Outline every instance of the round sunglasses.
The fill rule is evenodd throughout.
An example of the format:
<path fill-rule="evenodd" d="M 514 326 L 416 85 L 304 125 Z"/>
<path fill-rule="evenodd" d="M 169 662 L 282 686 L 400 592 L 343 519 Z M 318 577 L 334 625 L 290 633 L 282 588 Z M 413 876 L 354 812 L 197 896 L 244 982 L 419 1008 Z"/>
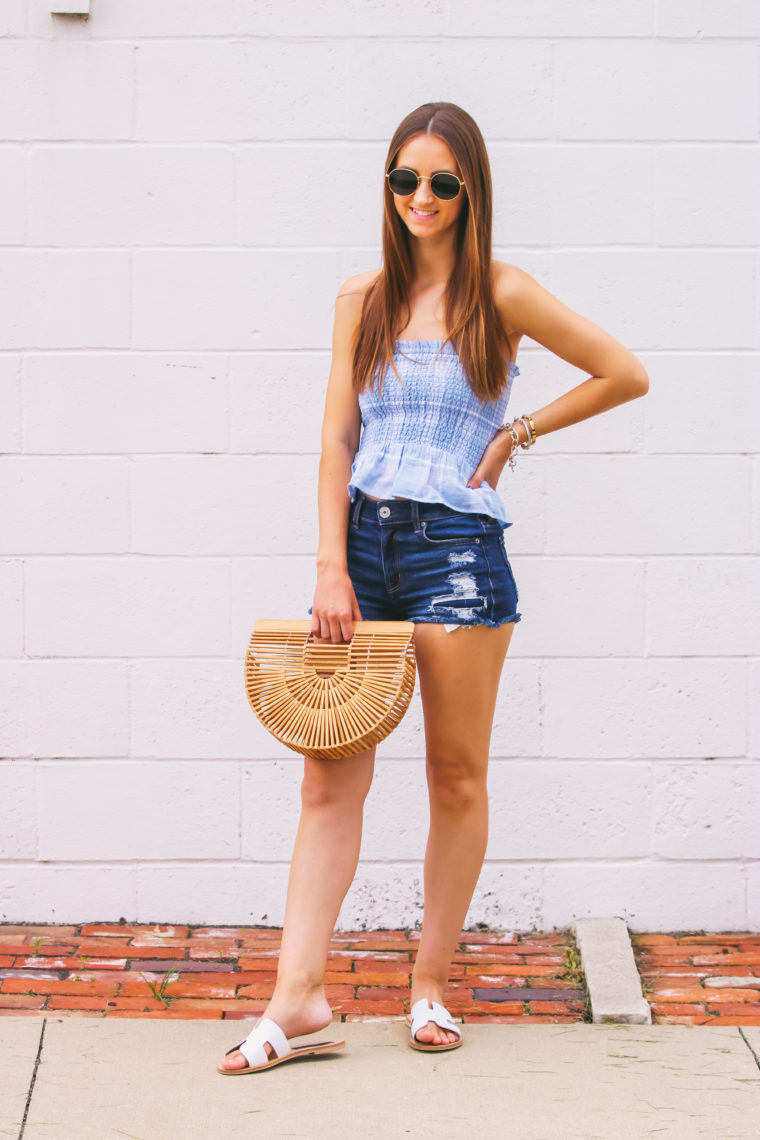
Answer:
<path fill-rule="evenodd" d="M 423 179 L 429 181 L 432 193 L 440 200 L 451 200 L 457 197 L 464 182 L 451 173 L 442 172 L 436 173 L 431 177 L 418 175 L 415 171 L 407 168 L 396 168 L 386 174 L 389 186 L 394 195 L 401 196 L 408 196 L 414 193 Z"/>

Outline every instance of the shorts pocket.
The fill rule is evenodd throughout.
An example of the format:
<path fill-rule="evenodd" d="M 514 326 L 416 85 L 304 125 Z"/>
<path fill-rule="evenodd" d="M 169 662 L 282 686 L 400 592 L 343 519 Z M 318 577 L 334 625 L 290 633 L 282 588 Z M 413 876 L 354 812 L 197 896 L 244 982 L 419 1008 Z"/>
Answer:
<path fill-rule="evenodd" d="M 477 538 L 482 538 L 485 531 L 478 515 L 458 514 L 447 516 L 422 520 L 420 534 L 422 541 L 432 546 L 453 544 L 473 541 Z"/>

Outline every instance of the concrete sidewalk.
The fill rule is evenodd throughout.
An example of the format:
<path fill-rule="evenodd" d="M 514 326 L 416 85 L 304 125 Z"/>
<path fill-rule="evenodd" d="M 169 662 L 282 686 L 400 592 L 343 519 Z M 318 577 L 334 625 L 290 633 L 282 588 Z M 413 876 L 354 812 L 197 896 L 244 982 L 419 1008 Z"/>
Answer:
<path fill-rule="evenodd" d="M 497 1137 L 512 1140 L 714 1140 L 757 1140 L 760 1130 L 760 1028 L 605 1024 L 549 1025 L 465 1025 L 463 1048 L 438 1055 L 419 1054 L 407 1046 L 408 1028 L 401 1022 L 335 1023 L 314 1038 L 344 1037 L 346 1049 L 334 1055 L 285 1063 L 263 1073 L 230 1078 L 215 1072 L 220 1056 L 247 1033 L 254 1022 L 8 1017 L 0 1020 L 0 1136 L 21 1140 L 179 1140 L 236 1140 L 253 1136 L 377 1140 L 381 1137 Z"/>

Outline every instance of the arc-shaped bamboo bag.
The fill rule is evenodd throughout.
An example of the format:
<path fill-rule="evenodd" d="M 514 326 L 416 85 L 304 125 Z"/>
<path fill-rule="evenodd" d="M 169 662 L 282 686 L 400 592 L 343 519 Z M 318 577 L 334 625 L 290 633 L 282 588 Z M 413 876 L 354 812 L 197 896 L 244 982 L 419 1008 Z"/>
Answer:
<path fill-rule="evenodd" d="M 255 622 L 245 658 L 245 687 L 250 705 L 264 727 L 291 750 L 321 759 L 340 758 L 358 754 L 389 735 L 407 712 L 414 688 L 416 671 L 412 621 L 354 621 L 352 641 L 340 644 L 315 640 L 311 630 L 311 619 L 261 619 Z"/>

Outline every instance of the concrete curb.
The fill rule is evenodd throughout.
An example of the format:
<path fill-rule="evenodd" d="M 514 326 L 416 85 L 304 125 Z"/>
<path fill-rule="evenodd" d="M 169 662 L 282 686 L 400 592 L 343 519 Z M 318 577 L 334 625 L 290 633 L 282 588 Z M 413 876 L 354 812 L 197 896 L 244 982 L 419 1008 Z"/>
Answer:
<path fill-rule="evenodd" d="M 620 917 L 580 919 L 571 927 L 575 934 L 589 993 L 593 1023 L 607 1023 L 652 1024 L 651 1007 L 643 993 L 626 924 Z"/>

